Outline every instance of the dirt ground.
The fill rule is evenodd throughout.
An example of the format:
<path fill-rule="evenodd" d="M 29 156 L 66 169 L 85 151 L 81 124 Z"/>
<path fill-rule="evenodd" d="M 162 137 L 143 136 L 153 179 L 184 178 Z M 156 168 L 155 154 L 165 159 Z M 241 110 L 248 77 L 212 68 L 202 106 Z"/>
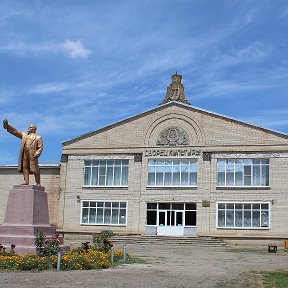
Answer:
<path fill-rule="evenodd" d="M 282 250 L 276 253 L 268 253 L 264 247 L 262 253 L 256 252 L 249 252 L 245 249 L 235 252 L 231 252 L 231 248 L 223 247 L 201 247 L 185 244 L 176 246 L 171 244 L 161 245 L 143 245 L 127 244 L 127 252 L 133 257 L 145 259 L 145 264 L 141 264 L 123 265 L 113 269 L 86 271 L 68 271 L 20 272 L 0 272 L 0 288 L 21 288 L 25 287 L 34 288 L 38 287 L 49 288 L 61 288 L 122 287 L 135 287 L 164 288 L 197 287 L 216 287 L 220 288 L 231 287 L 237 288 L 262 287 L 261 275 L 257 274 L 262 271 L 283 270 L 288 268 L 288 252 Z M 116 249 L 123 248 L 118 245 Z"/>

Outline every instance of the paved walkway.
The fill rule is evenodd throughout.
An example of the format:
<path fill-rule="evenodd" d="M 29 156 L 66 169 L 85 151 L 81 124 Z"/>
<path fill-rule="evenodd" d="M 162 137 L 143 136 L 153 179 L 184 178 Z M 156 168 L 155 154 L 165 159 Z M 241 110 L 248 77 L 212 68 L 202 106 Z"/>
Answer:
<path fill-rule="evenodd" d="M 264 247 L 262 252 L 249 252 L 246 250 L 235 252 L 231 252 L 231 248 L 221 247 L 202 247 L 187 245 L 143 245 L 127 244 L 127 249 L 128 253 L 135 257 L 139 257 L 146 260 L 146 264 L 123 265 L 115 269 L 84 271 L 68 271 L 58 272 L 54 271 L 34 272 L 0 272 L 0 288 L 21 288 L 25 287 L 34 288 L 38 287 L 49 288 L 55 287 L 59 288 L 112 287 L 147 287 L 151 288 L 194 287 L 216 287 L 220 288 L 231 287 L 246 287 L 261 287 L 261 276 L 249 271 L 267 271 L 272 270 L 287 269 L 288 257 L 288 252 L 280 251 L 276 254 L 267 252 Z"/>

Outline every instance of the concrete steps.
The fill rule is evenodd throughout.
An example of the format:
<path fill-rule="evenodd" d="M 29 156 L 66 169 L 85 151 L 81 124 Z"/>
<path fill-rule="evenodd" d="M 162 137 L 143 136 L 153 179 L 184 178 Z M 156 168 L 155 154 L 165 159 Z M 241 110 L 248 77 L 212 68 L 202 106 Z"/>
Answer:
<path fill-rule="evenodd" d="M 131 235 L 116 235 L 108 239 L 117 244 L 143 244 L 148 245 L 146 244 L 171 245 L 188 245 L 217 247 L 226 246 L 222 239 L 211 237 L 191 237 L 177 236 L 173 237 L 169 236 L 165 236 Z"/>

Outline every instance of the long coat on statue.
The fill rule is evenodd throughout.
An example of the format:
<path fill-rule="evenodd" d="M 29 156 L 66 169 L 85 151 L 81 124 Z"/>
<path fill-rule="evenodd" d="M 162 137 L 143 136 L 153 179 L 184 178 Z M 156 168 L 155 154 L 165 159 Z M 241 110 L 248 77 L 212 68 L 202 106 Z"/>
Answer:
<path fill-rule="evenodd" d="M 18 172 L 22 173 L 23 171 L 23 160 L 24 148 L 26 143 L 26 141 L 29 146 L 29 173 L 37 173 L 39 170 L 38 158 L 40 155 L 43 149 L 43 144 L 41 136 L 38 135 L 33 133 L 33 136 L 21 131 L 19 131 L 10 125 L 8 125 L 7 130 L 8 132 L 21 139 L 21 143 L 18 162 Z"/>

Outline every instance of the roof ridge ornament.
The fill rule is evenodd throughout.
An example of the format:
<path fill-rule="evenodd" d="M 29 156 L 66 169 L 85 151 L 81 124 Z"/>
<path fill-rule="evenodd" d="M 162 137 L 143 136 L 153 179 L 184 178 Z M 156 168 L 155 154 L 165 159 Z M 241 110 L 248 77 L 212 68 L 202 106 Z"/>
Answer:
<path fill-rule="evenodd" d="M 182 77 L 181 75 L 177 73 L 177 70 L 175 74 L 171 76 L 171 80 L 172 80 L 170 84 L 167 88 L 167 90 L 166 95 L 164 99 L 159 105 L 160 105 L 173 101 L 181 102 L 185 104 L 191 105 L 184 95 L 184 87 L 182 83 L 181 84 Z"/>

